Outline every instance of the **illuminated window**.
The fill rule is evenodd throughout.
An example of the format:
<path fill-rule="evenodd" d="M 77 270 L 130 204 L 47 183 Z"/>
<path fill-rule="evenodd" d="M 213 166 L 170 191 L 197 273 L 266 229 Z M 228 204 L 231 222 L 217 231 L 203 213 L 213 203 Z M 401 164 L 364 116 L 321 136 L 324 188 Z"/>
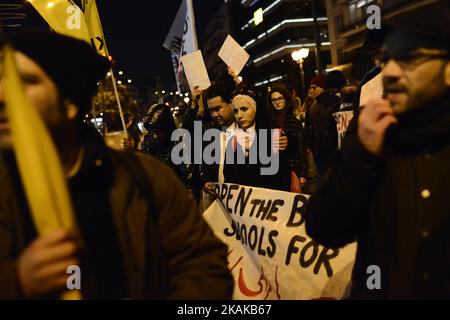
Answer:
<path fill-rule="evenodd" d="M 264 9 L 260 8 L 258 10 L 254 12 L 254 22 L 255 26 L 258 25 L 263 22 L 263 14 L 264 16 L 263 10 Z"/>

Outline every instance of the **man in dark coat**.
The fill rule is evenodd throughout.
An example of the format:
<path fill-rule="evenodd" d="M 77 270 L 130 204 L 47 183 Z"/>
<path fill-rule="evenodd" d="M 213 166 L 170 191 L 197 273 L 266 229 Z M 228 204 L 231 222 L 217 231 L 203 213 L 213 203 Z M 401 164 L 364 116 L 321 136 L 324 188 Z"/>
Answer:
<path fill-rule="evenodd" d="M 314 87 L 315 95 L 315 103 L 312 104 L 306 114 L 305 132 L 308 148 L 312 151 L 317 171 L 317 182 L 320 183 L 325 171 L 337 149 L 338 143 L 338 136 L 336 123 L 332 114 L 340 110 L 340 98 L 335 95 L 327 89 L 325 84 L 326 78 L 322 75 L 316 75 L 311 81 L 311 87 Z"/>
<path fill-rule="evenodd" d="M 421 2 L 416 11 L 408 12 L 397 29 L 390 33 L 385 42 L 384 53 L 381 63 L 386 100 L 382 99 L 370 101 L 360 113 L 355 130 L 347 136 L 339 157 L 328 172 L 319 191 L 309 201 L 306 212 L 306 230 L 311 237 L 322 244 L 334 247 L 341 247 L 358 240 L 358 247 L 353 275 L 351 296 L 355 298 L 372 299 L 409 299 L 450 298 L 450 204 L 448 193 L 450 185 L 450 71 L 448 17 L 450 13 L 450 6 L 442 1 L 439 7 L 434 0 Z"/>
<path fill-rule="evenodd" d="M 232 297 L 233 282 L 226 263 L 226 247 L 215 236 L 197 211 L 196 202 L 168 166 L 149 156 L 114 151 L 106 147 L 101 137 L 82 123 L 82 117 L 87 110 L 98 81 L 104 77 L 109 67 L 107 59 L 97 55 L 89 45 L 81 41 L 46 31 L 28 31 L 9 35 L 0 46 L 4 48 L 5 43 L 12 46 L 19 73 L 24 84 L 25 94 L 43 118 L 57 149 L 67 180 L 79 234 L 76 238 L 69 230 L 58 230 L 39 237 L 33 222 L 11 145 L 11 134 L 5 113 L 4 88 L 0 85 L 0 144 L 2 148 L 0 162 L 0 298 L 7 299 L 36 298 L 57 298 L 67 287 L 67 266 L 80 265 L 82 296 L 87 299 L 225 299 Z"/>

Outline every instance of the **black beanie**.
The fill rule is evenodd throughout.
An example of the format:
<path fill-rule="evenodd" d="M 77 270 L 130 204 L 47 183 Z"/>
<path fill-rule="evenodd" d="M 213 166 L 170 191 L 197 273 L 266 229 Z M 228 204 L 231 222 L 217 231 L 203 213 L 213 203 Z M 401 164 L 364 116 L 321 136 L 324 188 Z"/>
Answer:
<path fill-rule="evenodd" d="M 325 80 L 325 85 L 327 89 L 333 89 L 338 90 L 340 91 L 347 83 L 345 76 L 341 71 L 337 70 L 332 70 L 326 75 Z"/>
<path fill-rule="evenodd" d="M 392 32 L 388 35 L 385 41 L 386 48 L 389 54 L 408 51 L 419 47 L 444 50 L 450 53 L 450 30 L 449 26 L 450 8 L 450 1 L 446 0 L 422 0 L 420 1 L 411 1 L 411 5 L 408 5 L 408 10 L 402 10 L 386 18 L 386 24 L 393 28 Z"/>
<path fill-rule="evenodd" d="M 0 40 L 0 48 L 6 44 L 10 44 L 14 50 L 21 52 L 38 64 L 55 83 L 63 96 L 78 106 L 82 115 L 90 110 L 90 102 L 96 90 L 98 82 L 104 78 L 111 65 L 108 59 L 96 53 L 94 49 L 86 42 L 70 37 L 46 30 L 30 30 L 32 29 L 11 33 Z"/>

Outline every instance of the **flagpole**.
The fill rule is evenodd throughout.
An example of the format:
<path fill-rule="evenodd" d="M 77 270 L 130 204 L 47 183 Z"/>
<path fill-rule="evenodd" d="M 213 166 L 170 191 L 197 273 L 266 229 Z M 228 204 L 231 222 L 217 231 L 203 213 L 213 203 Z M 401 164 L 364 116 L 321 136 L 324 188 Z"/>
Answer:
<path fill-rule="evenodd" d="M 113 70 L 111 68 L 111 78 L 113 86 L 114 91 L 116 98 L 119 111 L 122 124 L 124 132 L 128 135 L 128 131 L 127 130 L 123 112 L 120 100 L 117 89 L 116 82 Z"/>
<path fill-rule="evenodd" d="M 117 88 L 115 76 L 112 67 L 110 71 L 111 73 L 111 78 L 112 84 L 118 107 L 124 133 L 125 132 L 128 136 L 128 132 L 127 130 L 123 112 Z M 98 11 L 97 4 L 96 6 L 95 0 L 93 0 L 94 6 L 95 4 L 95 9 L 97 9 L 95 13 L 95 18 L 97 21 L 97 23 L 103 37 L 104 43 L 104 50 L 107 56 L 107 58 L 109 57 L 109 53 L 106 44 L 106 38 L 104 37 L 104 33 L 102 29 L 102 26 Z M 85 9 L 86 7 L 84 0 L 82 5 L 83 5 Z"/>
<path fill-rule="evenodd" d="M 198 45 L 196 32 L 195 17 L 194 9 L 193 4 L 193 0 L 187 0 L 187 4 L 188 8 L 187 12 L 191 11 L 192 15 L 191 20 L 192 18 L 193 33 L 194 43 L 194 47 L 195 51 L 198 50 Z"/>

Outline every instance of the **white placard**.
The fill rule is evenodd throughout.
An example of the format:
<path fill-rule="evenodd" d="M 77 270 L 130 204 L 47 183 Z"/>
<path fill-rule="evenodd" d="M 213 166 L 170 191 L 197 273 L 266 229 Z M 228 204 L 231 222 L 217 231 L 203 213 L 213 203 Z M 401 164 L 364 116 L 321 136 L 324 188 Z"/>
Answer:
<path fill-rule="evenodd" d="M 204 90 L 210 87 L 211 84 L 209 78 L 205 64 L 200 49 L 188 55 L 182 56 L 181 61 L 183 65 L 187 80 L 190 87 L 191 91 L 196 87 L 200 90 Z"/>
<path fill-rule="evenodd" d="M 382 73 L 378 74 L 378 75 L 362 86 L 361 90 L 360 101 L 360 107 L 365 106 L 369 100 L 374 99 L 381 99 L 383 94 L 383 92 Z"/>
<path fill-rule="evenodd" d="M 250 56 L 230 35 L 228 35 L 218 54 L 221 59 L 227 64 L 227 66 L 231 67 L 237 76 L 241 72 L 248 60 L 249 60 Z"/>

